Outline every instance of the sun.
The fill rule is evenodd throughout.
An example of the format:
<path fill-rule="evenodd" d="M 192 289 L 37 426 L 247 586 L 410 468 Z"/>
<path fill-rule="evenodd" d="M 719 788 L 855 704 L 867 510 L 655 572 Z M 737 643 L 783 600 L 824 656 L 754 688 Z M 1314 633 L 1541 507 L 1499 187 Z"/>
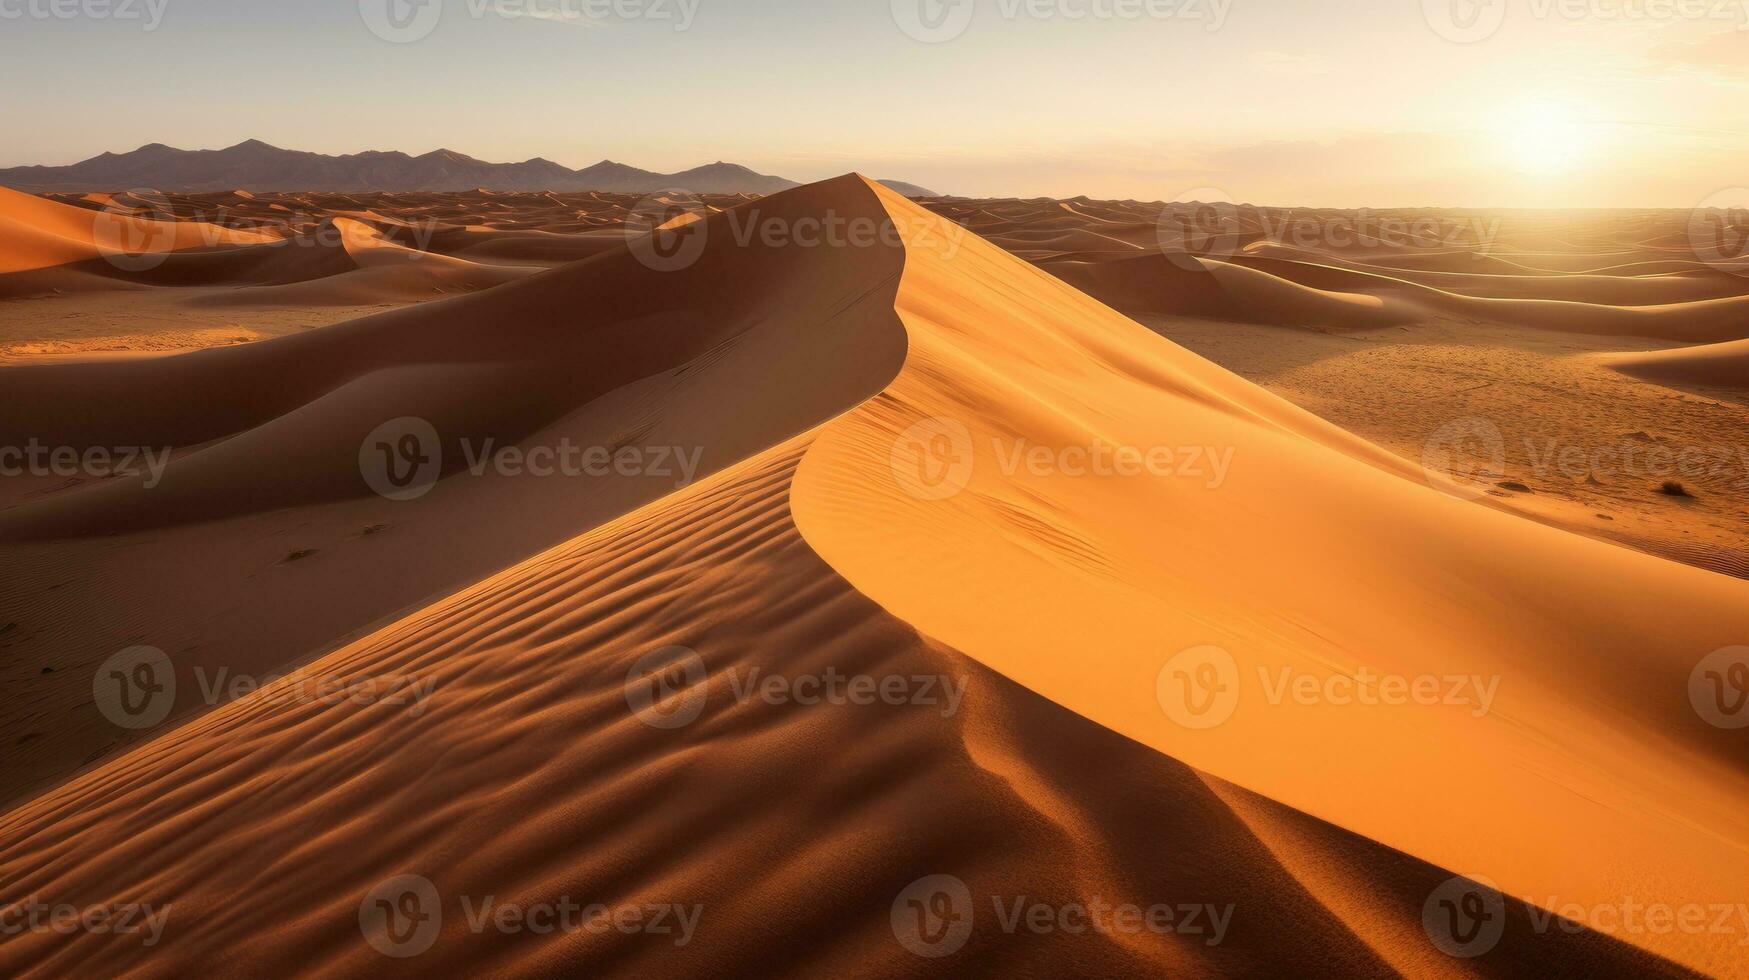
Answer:
<path fill-rule="evenodd" d="M 1589 121 L 1587 108 L 1579 102 L 1556 96 L 1534 96 L 1506 106 L 1496 118 L 1494 129 L 1506 159 L 1518 172 L 1541 175 L 1567 174 L 1578 168 L 1591 153 L 1595 144 L 1595 129 Z"/>

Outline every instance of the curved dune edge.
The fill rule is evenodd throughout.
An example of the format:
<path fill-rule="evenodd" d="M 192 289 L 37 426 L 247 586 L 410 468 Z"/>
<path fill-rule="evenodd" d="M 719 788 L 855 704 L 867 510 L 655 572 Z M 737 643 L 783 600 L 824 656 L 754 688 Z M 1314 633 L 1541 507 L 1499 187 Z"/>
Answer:
<path fill-rule="evenodd" d="M 272 236 L 199 222 L 168 222 L 79 208 L 0 187 L 0 274 L 30 271 L 122 253 L 145 254 L 218 245 L 244 245 L 274 241 Z"/>
<path fill-rule="evenodd" d="M 1736 341 L 1645 353 L 1600 355 L 1598 361 L 1622 373 L 1650 380 L 1668 383 L 1741 388 L 1749 388 L 1749 340 Z"/>
<path fill-rule="evenodd" d="M 1688 676 L 1702 656 L 1749 637 L 1749 584 L 1569 535 L 1439 494 L 1390 457 L 1164 341 L 989 244 L 970 237 L 954 255 L 912 244 L 898 298 L 911 343 L 904 371 L 882 395 L 826 427 L 799 472 L 793 507 L 804 537 L 839 574 L 894 615 L 1067 708 L 1197 768 L 1447 869 L 1488 876 L 1540 905 L 1620 906 L 1625 900 L 1737 904 L 1749 870 L 1749 752 L 1735 734 L 1705 725 L 1688 704 Z M 1003 470 L 993 439 L 1014 445 L 1208 447 L 1233 453 L 1230 472 L 1217 488 L 1206 477 L 1071 479 Z M 1499 679 L 1489 713 L 1476 717 L 1480 702 L 1397 708 L 1269 703 L 1259 671 L 1278 681 L 1284 668 L 1319 680 L 1365 668 L 1406 677 L 1460 675 Z M 1196 732 L 1169 718 L 1157 689 L 1163 666 L 1179 651 L 1209 643 L 1232 655 L 1241 701 L 1228 722 Z M 907 493 L 916 425 L 937 418 L 966 427 L 971 465 L 963 493 L 938 501 Z M 1699 969 L 1725 973 L 1742 965 L 1734 936 L 1633 934 L 1619 937 Z M 876 188 L 887 208 L 918 233 L 934 231 L 916 206 Z"/>

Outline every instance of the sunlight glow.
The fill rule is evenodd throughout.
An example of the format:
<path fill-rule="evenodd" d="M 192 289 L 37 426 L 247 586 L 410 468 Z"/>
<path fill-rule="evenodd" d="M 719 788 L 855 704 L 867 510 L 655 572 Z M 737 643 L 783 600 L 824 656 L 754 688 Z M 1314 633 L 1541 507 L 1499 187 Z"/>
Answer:
<path fill-rule="evenodd" d="M 1495 130 L 1507 160 L 1514 169 L 1527 174 L 1550 175 L 1569 173 L 1579 168 L 1595 152 L 1597 140 L 1595 125 L 1588 120 L 1589 113 L 1583 104 L 1569 99 L 1551 96 L 1535 96 L 1506 107 L 1496 121 Z"/>

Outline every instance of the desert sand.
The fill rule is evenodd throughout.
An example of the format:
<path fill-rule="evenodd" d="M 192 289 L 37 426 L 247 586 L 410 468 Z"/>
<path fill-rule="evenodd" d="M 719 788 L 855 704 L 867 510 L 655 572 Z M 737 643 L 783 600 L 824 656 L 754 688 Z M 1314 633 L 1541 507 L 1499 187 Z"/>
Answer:
<path fill-rule="evenodd" d="M 0 445 L 170 447 L 161 479 L 23 476 L 0 483 L 0 745 L 0 881 L 77 904 L 156 901 L 175 911 L 150 953 L 105 935 L 25 933 L 0 946 L 6 974 L 177 976 L 220 962 L 237 973 L 606 972 L 919 974 L 931 965 L 898 940 L 894 901 L 921 877 L 956 876 L 979 906 L 957 963 L 967 972 L 1123 975 L 1595 975 L 1749 975 L 1741 932 L 1647 931 L 1565 911 L 1690 904 L 1736 908 L 1749 875 L 1749 750 L 1695 710 L 1689 680 L 1703 656 L 1749 640 L 1742 470 L 1687 476 L 1686 498 L 1659 493 L 1652 473 L 1549 475 L 1512 448 L 1492 468 L 1430 467 L 1425 447 L 1441 426 L 1470 417 L 1559 444 L 1724 445 L 1744 431 L 1749 277 L 1686 255 L 1675 213 L 1438 215 L 1476 234 L 1423 245 L 1318 246 L 1291 228 L 1349 220 L 1338 213 L 1185 210 L 1193 235 L 1167 205 L 1090 201 L 910 201 L 854 174 L 760 199 L 677 196 L 650 205 L 606 195 L 194 195 L 144 202 L 4 196 Z M 428 877 L 442 894 L 700 906 L 697 933 L 682 947 L 650 935 L 475 932 L 452 904 L 426 958 L 388 959 L 360 937 L 360 903 L 384 879 Z M 566 437 L 592 446 L 700 448 L 697 481 L 650 473 L 584 481 L 467 474 L 465 442 L 536 448 Z M 990 897 L 1226 909 L 1222 934 L 1003 933 Z M 798 706 L 737 698 L 732 679 L 755 668 L 766 674 L 941 677 L 963 689 L 963 705 Z M 1487 707 L 1274 702 L 1267 680 L 1285 672 L 1317 683 L 1372 674 L 1492 679 Z M 92 678 L 113 653 L 136 644 L 162 648 L 175 668 L 175 703 L 158 724 L 126 732 L 94 704 Z M 427 419 L 442 439 L 442 479 L 415 500 L 386 500 L 361 476 L 360 443 L 400 417 Z M 1470 960 L 1433 943 L 1423 912 L 1454 875 L 1490 880 L 1504 896 L 1499 944 Z M 1196 449 L 1203 465 L 1171 475 L 1074 474 L 1013 460 L 1102 446 Z M 695 650 L 704 673 L 657 707 L 699 716 L 670 729 L 629 708 L 645 658 L 672 645 Z M 750 215 L 792 229 L 830 216 L 893 230 L 863 245 L 814 247 L 736 235 Z M 1209 650 L 1230 714 L 1215 725 L 1173 691 L 1181 651 Z M 426 690 L 420 704 L 308 698 L 314 680 Z M 229 319 L 118 325 L 115 295 Z M 647 252 L 652 214 L 695 256 L 670 270 Z M 215 671 L 284 678 L 234 697 L 201 696 Z M 145 236 L 115 263 L 109 221 Z"/>

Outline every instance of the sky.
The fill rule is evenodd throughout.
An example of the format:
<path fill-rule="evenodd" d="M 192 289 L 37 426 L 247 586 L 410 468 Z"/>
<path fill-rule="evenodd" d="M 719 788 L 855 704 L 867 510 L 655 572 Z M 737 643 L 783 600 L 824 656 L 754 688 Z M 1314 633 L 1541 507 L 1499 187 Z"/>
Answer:
<path fill-rule="evenodd" d="M 258 138 L 277 146 L 328 153 L 448 148 L 496 162 L 545 157 L 576 168 L 607 158 L 666 173 L 724 159 L 805 182 L 855 170 L 960 195 L 1222 200 L 1317 207 L 1696 207 L 1749 181 L 1749 0 L 0 0 L 0 166 L 68 163 L 157 141 L 196 150 Z"/>

